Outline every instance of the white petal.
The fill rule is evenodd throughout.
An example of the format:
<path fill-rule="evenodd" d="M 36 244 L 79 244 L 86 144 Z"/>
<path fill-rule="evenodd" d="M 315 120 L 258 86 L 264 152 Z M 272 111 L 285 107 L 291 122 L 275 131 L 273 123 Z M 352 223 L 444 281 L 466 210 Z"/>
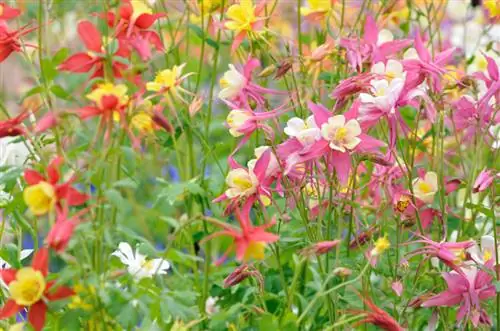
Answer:
<path fill-rule="evenodd" d="M 386 70 L 385 66 L 383 62 L 378 62 L 372 66 L 371 71 L 372 73 L 379 74 L 384 74 Z"/>
<path fill-rule="evenodd" d="M 384 43 L 389 42 L 394 40 L 394 36 L 393 36 L 392 32 L 386 29 L 381 29 L 378 34 L 378 38 L 377 45 L 380 45 Z"/>

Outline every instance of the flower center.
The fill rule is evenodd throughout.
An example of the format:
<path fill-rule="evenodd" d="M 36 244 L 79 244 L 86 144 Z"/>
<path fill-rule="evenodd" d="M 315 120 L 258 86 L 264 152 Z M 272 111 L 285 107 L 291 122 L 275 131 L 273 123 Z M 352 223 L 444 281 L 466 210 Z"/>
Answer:
<path fill-rule="evenodd" d="M 46 286 L 45 280 L 43 276 L 40 271 L 35 270 L 31 267 L 27 267 L 19 270 L 16 275 L 16 280 L 12 281 L 9 286 L 9 290 L 11 294 L 12 299 L 19 305 L 25 306 L 29 306 L 39 301 L 42 296 Z"/>
<path fill-rule="evenodd" d="M 339 142 L 343 142 L 345 139 L 348 133 L 348 129 L 344 127 L 340 127 L 342 128 L 338 128 L 335 133 L 334 136 L 335 141 Z"/>
<path fill-rule="evenodd" d="M 26 203 L 34 215 L 42 215 L 47 213 L 52 210 L 55 204 L 57 199 L 55 191 L 53 185 L 43 181 L 37 184 L 28 187 L 23 191 L 23 196 Z"/>
<path fill-rule="evenodd" d="M 491 251 L 487 249 L 485 249 L 483 255 L 483 260 L 485 261 L 489 261 L 493 256 Z"/>
<path fill-rule="evenodd" d="M 266 245 L 265 242 L 255 241 L 250 241 L 244 255 L 244 261 L 247 261 L 251 259 L 261 260 L 265 258 L 265 249 Z"/>
<path fill-rule="evenodd" d="M 251 188 L 252 188 L 253 185 L 249 178 L 241 177 L 235 177 L 233 181 L 234 184 L 243 191 L 245 191 Z"/>
<path fill-rule="evenodd" d="M 430 193 L 432 190 L 432 186 L 429 184 L 423 181 L 420 181 L 418 185 L 419 190 L 423 193 Z"/>

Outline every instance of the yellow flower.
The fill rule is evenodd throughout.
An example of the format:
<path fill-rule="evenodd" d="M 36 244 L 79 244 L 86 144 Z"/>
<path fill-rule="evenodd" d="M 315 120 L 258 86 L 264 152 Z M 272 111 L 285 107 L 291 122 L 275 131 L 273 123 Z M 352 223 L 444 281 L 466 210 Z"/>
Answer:
<path fill-rule="evenodd" d="M 46 287 L 45 280 L 43 274 L 39 271 L 35 270 L 31 267 L 25 267 L 16 272 L 16 280 L 12 281 L 9 285 L 9 291 L 13 300 L 19 305 L 26 306 L 30 306 L 37 302 L 41 299 L 43 294 Z"/>
<path fill-rule="evenodd" d="M 499 16 L 500 16 L 500 5 L 497 0 L 485 0 L 483 4 L 486 9 L 488 10 L 490 18 L 495 18 Z"/>
<path fill-rule="evenodd" d="M 377 239 L 376 243 L 375 241 L 375 246 L 373 250 L 372 251 L 372 255 L 380 255 L 390 247 L 390 242 L 387 238 L 387 236 L 385 236 Z"/>
<path fill-rule="evenodd" d="M 150 114 L 149 114 L 145 112 L 140 112 L 132 117 L 131 122 L 132 126 L 144 133 L 150 133 L 154 132 L 153 120 Z"/>
<path fill-rule="evenodd" d="M 24 200 L 27 205 L 32 213 L 37 216 L 45 214 L 53 210 L 55 204 L 57 200 L 56 194 L 53 186 L 46 182 L 42 181 L 35 185 L 29 186 L 24 190 L 23 195 Z"/>
<path fill-rule="evenodd" d="M 245 252 L 243 259 L 245 261 L 252 260 L 250 259 L 263 260 L 265 257 L 265 251 L 266 243 L 264 242 L 254 241 L 250 241 L 250 242 Z"/>
<path fill-rule="evenodd" d="M 181 78 L 182 71 L 185 64 L 179 66 L 175 66 L 171 69 L 166 69 L 158 72 L 153 82 L 149 82 L 145 85 L 148 91 L 158 92 L 163 90 L 174 89 L 178 85 Z"/>
<path fill-rule="evenodd" d="M 252 24 L 257 21 L 255 14 L 255 8 L 253 4 L 252 0 L 240 0 L 240 3 L 230 6 L 225 15 L 231 20 L 225 23 L 225 27 L 230 30 L 233 30 L 237 32 L 246 31 L 252 31 Z"/>
<path fill-rule="evenodd" d="M 142 0 L 132 0 L 130 1 L 133 11 L 131 19 L 133 20 L 137 19 L 140 15 L 145 14 L 152 14 L 152 9 Z"/>
<path fill-rule="evenodd" d="M 102 100 L 104 96 L 113 96 L 117 98 L 118 102 L 118 106 L 122 106 L 128 103 L 129 99 L 127 93 L 127 89 L 126 85 L 122 84 L 115 85 L 111 83 L 105 83 L 97 85 L 99 86 L 86 96 L 88 99 L 94 102 L 101 108 L 103 108 Z"/>
<path fill-rule="evenodd" d="M 249 196 L 256 192 L 256 189 L 258 184 L 258 180 L 253 171 L 241 168 L 237 168 L 230 171 L 226 178 L 226 183 L 229 187 L 225 193 L 228 198 L 241 197 Z"/>
<path fill-rule="evenodd" d="M 307 16 L 316 13 L 326 13 L 332 9 L 331 0 L 308 0 L 309 7 L 302 7 L 301 6 L 300 11 L 303 16 Z"/>

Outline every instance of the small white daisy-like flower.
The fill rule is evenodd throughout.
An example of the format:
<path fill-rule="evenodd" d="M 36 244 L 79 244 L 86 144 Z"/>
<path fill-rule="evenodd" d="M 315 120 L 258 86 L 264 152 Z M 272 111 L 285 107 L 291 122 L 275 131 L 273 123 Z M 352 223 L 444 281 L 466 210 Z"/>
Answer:
<path fill-rule="evenodd" d="M 118 257 L 123 264 L 127 265 L 127 270 L 135 279 L 139 280 L 145 278 L 150 278 L 155 275 L 159 275 L 166 274 L 168 269 L 170 268 L 170 263 L 165 260 L 160 258 L 156 259 L 147 260 L 145 256 L 141 254 L 136 250 L 134 254 L 131 246 L 125 242 L 121 242 L 119 245 L 117 250 L 110 255 Z"/>

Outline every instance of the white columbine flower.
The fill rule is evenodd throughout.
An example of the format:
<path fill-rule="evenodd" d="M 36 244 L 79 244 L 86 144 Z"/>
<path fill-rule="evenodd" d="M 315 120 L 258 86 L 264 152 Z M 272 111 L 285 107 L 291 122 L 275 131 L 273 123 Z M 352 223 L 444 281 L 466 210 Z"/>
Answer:
<path fill-rule="evenodd" d="M 301 142 L 302 145 L 309 145 L 313 143 L 321 137 L 321 133 L 319 128 L 317 126 L 313 116 L 309 116 L 305 121 L 297 117 L 294 117 L 287 121 L 287 125 L 284 130 L 285 134 L 291 137 L 294 137 Z"/>
<path fill-rule="evenodd" d="M 250 168 L 249 170 L 242 168 L 231 169 L 226 178 L 226 184 L 228 185 L 228 189 L 224 192 L 228 198 L 241 197 L 247 197 L 255 193 L 258 185 L 258 179 Z"/>
<path fill-rule="evenodd" d="M 426 203 L 431 203 L 433 200 L 435 195 L 438 190 L 438 180 L 436 172 L 427 172 L 422 180 L 420 177 L 413 180 L 413 192 L 416 197 Z"/>
<path fill-rule="evenodd" d="M 217 303 L 218 298 L 216 297 L 211 297 L 211 296 L 207 298 L 205 304 L 205 310 L 206 314 L 210 316 L 216 314 L 219 310 L 219 308 L 216 303 Z"/>
<path fill-rule="evenodd" d="M 390 81 L 383 79 L 375 79 L 370 81 L 371 89 L 372 94 L 364 93 L 359 94 L 361 103 L 360 109 L 361 117 L 365 116 L 367 111 L 374 109 L 378 109 L 386 113 L 395 114 L 395 105 L 399 97 L 404 86 L 404 78 L 395 78 Z"/>
<path fill-rule="evenodd" d="M 390 30 L 385 29 L 381 29 L 378 34 L 377 46 L 379 46 L 383 44 L 383 43 L 390 42 L 394 40 L 394 36 Z"/>
<path fill-rule="evenodd" d="M 230 100 L 236 97 L 241 91 L 245 86 L 247 82 L 246 78 L 231 64 L 229 64 L 229 70 L 225 72 L 223 76 L 220 80 L 221 90 L 218 95 L 220 99 Z"/>
<path fill-rule="evenodd" d="M 496 259 L 496 254 L 500 254 L 500 247 L 495 248 L 495 241 L 493 236 L 489 235 L 482 235 L 480 242 L 480 246 L 477 245 L 477 243 L 472 247 L 467 250 L 471 255 L 476 262 L 482 263 L 486 262 L 491 259 Z"/>
<path fill-rule="evenodd" d="M 226 119 L 227 126 L 229 127 L 229 131 L 232 136 L 234 137 L 238 137 L 243 135 L 244 133 L 240 132 L 239 129 L 244 125 L 252 118 L 252 114 L 248 111 L 243 109 L 234 109 L 229 113 Z"/>
<path fill-rule="evenodd" d="M 30 154 L 24 142 L 12 142 L 18 139 L 17 137 L 5 137 L 0 139 L 0 166 L 4 166 L 8 165 L 13 166 L 23 166 Z"/>
<path fill-rule="evenodd" d="M 118 257 L 123 264 L 127 265 L 127 270 L 132 276 L 138 280 L 145 278 L 150 278 L 154 275 L 159 275 L 166 274 L 168 269 L 170 268 L 170 263 L 163 259 L 158 258 L 158 259 L 147 260 L 145 256 L 139 253 L 136 248 L 135 254 L 129 244 L 125 242 L 121 242 L 119 245 L 117 250 L 110 255 Z"/>
<path fill-rule="evenodd" d="M 406 71 L 405 73 L 403 69 L 403 65 L 399 61 L 390 59 L 385 65 L 384 62 L 379 62 L 373 65 L 370 72 L 377 74 L 386 76 L 390 80 L 397 78 L 403 79 L 404 80 L 406 76 Z"/>
<path fill-rule="evenodd" d="M 330 142 L 329 146 L 333 149 L 342 152 L 346 152 L 346 150 L 353 150 L 362 140 L 358 137 L 361 133 L 361 129 L 357 120 L 353 119 L 346 122 L 345 115 L 337 115 L 329 118 L 327 123 L 324 123 L 321 128 L 321 133 L 324 139 Z"/>

